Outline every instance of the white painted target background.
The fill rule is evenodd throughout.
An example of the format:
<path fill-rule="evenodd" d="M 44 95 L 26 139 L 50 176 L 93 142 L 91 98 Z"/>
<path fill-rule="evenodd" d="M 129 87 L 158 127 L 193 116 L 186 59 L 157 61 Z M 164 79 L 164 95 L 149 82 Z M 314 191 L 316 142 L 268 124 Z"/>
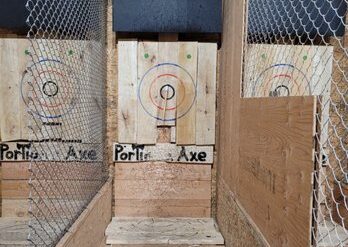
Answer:
<path fill-rule="evenodd" d="M 196 84 L 193 78 L 186 69 L 177 64 L 171 63 L 163 63 L 155 66 L 148 70 L 142 77 L 138 87 L 138 99 L 143 109 L 150 117 L 163 121 L 173 121 L 186 115 L 190 111 L 196 100 Z M 177 114 L 169 114 L 170 117 L 161 114 L 158 112 L 172 112 Z M 190 92 L 194 92 L 193 96 Z"/>

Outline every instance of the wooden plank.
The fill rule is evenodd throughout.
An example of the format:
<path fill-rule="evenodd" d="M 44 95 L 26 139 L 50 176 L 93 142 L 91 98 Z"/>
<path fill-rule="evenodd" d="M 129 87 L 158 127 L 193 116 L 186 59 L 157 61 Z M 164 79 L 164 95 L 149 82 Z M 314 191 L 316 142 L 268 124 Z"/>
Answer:
<path fill-rule="evenodd" d="M 99 246 L 103 243 L 105 230 L 111 220 L 112 214 L 111 210 L 112 190 L 112 183 L 111 179 L 109 179 L 90 203 L 75 222 L 69 230 L 58 243 L 56 246 L 61 247 L 89 246 L 90 247 Z"/>
<path fill-rule="evenodd" d="M 137 68 L 137 57 L 138 41 L 119 41 L 118 46 L 118 64 L 119 66 L 118 81 L 118 138 L 119 142 L 128 143 L 136 143 L 137 141 L 136 137 L 137 127 Z"/>
<path fill-rule="evenodd" d="M 198 181 L 211 181 L 211 166 L 200 166 L 188 164 L 170 164 L 163 162 L 152 162 L 150 163 L 119 163 L 115 164 L 115 180 L 144 180 L 148 179 L 153 180 L 175 180 Z"/>
<path fill-rule="evenodd" d="M 142 100 L 148 102 L 142 102 L 138 99 L 137 109 L 138 113 L 137 134 L 137 144 L 155 144 L 157 137 L 157 120 L 153 116 L 157 116 L 157 107 L 149 101 L 152 99 L 149 97 L 143 97 Z M 159 56 L 158 49 L 158 42 L 139 42 L 138 45 L 138 85 L 143 82 L 144 77 L 149 70 L 156 65 L 157 65 Z M 145 78 L 152 81 L 156 79 L 155 77 L 151 78 Z M 148 76 L 155 75 L 155 74 L 148 74 Z M 146 105 L 146 112 L 143 106 Z M 159 90 L 158 89 L 155 85 L 155 90 Z M 151 105 L 153 107 L 147 107 Z"/>
<path fill-rule="evenodd" d="M 189 181 L 167 180 L 141 180 L 137 181 L 133 180 L 123 180 L 115 183 L 115 197 L 118 199 L 181 199 L 211 199 L 211 181 Z"/>
<path fill-rule="evenodd" d="M 198 43 L 198 60 L 197 83 L 197 94 L 196 129 L 196 145 L 215 145 L 215 131 L 216 103 L 216 79 L 217 57 L 217 45 L 212 43 Z"/>
<path fill-rule="evenodd" d="M 29 200 L 27 199 L 4 199 L 2 202 L 2 217 L 11 217 L 28 218 L 29 216 L 29 211 L 28 213 L 29 205 Z"/>
<path fill-rule="evenodd" d="M 179 64 L 186 70 L 180 70 L 179 75 L 180 78 L 185 78 L 187 73 L 189 74 L 191 78 L 187 78 L 193 81 L 194 86 L 187 86 L 190 82 L 184 80 L 184 85 L 180 84 L 177 88 L 177 110 L 176 115 L 177 119 L 176 128 L 176 143 L 179 145 L 192 145 L 196 143 L 196 133 L 195 129 L 196 125 L 196 98 L 197 72 L 198 50 L 198 42 L 179 42 Z M 189 100 L 183 100 L 183 104 L 179 105 L 181 97 Z"/>
<path fill-rule="evenodd" d="M 224 242 L 222 235 L 218 231 L 214 220 L 207 218 L 114 218 L 113 220 L 106 230 L 107 244 L 170 244 L 196 245 L 205 244 L 223 244 Z"/>
<path fill-rule="evenodd" d="M 211 213 L 211 200 L 183 200 L 179 199 L 171 200 L 161 200 L 115 200 L 115 215 L 119 217 L 210 217 Z"/>
<path fill-rule="evenodd" d="M 2 141 L 6 141 L 15 140 L 23 138 L 27 138 L 27 130 L 28 120 L 24 115 L 26 107 L 24 105 L 21 94 L 21 83 L 22 77 L 28 63 L 28 56 L 24 55 L 29 45 L 28 41 L 25 39 L 0 39 L 0 62 L 1 66 L 0 89 L 0 116 L 1 136 Z"/>
<path fill-rule="evenodd" d="M 157 117 L 163 120 L 158 120 L 157 124 L 160 126 L 174 126 L 176 123 L 175 118 L 176 120 L 176 95 L 170 100 L 166 100 L 159 96 L 159 105 L 162 109 L 158 109 Z M 168 63 L 177 65 L 179 61 L 179 49 L 178 42 L 160 42 L 159 45 L 159 61 L 158 59 L 159 64 L 164 64 Z M 159 74 L 162 75 L 172 74 L 177 75 L 177 71 L 171 66 L 162 66 L 159 69 Z M 174 78 L 170 77 L 166 77 L 168 84 L 173 86 L 175 93 L 177 90 L 177 82 Z M 162 121 L 166 119 L 168 121 Z M 163 97 L 167 98 L 166 96 Z"/>
<path fill-rule="evenodd" d="M 30 172 L 29 171 L 29 162 L 13 162 L 9 163 L 7 162 L 3 162 L 2 165 L 2 179 L 5 180 L 24 180 L 29 179 Z"/>
<path fill-rule="evenodd" d="M 159 143 L 154 146 L 150 146 L 125 144 L 119 144 L 115 143 L 114 146 L 114 162 L 119 162 L 123 163 L 132 162 L 140 162 L 161 161 L 179 163 L 186 163 L 209 164 L 213 164 L 213 146 L 178 146 L 174 144 L 163 143 Z"/>
<path fill-rule="evenodd" d="M 59 193 L 48 194 L 44 191 L 38 192 L 43 199 L 47 198 L 49 195 L 49 198 L 61 198 L 80 199 L 76 197 L 81 196 L 82 190 L 86 193 L 88 192 L 92 193 L 98 188 L 100 181 L 90 181 L 68 180 L 40 180 L 40 186 L 46 186 L 58 191 L 59 186 Z M 2 180 L 2 199 L 25 199 L 29 198 L 30 189 L 28 180 Z M 36 180 L 31 183 L 39 183 Z"/>
<path fill-rule="evenodd" d="M 246 99 L 242 100 L 241 116 L 240 143 L 240 157 L 237 192 L 239 200 L 249 215 L 259 228 L 271 246 L 279 246 L 285 242 L 290 246 L 310 246 L 311 219 L 312 175 L 314 168 L 314 148 L 313 139 L 315 127 L 316 102 L 314 97 L 286 97 L 280 98 Z"/>

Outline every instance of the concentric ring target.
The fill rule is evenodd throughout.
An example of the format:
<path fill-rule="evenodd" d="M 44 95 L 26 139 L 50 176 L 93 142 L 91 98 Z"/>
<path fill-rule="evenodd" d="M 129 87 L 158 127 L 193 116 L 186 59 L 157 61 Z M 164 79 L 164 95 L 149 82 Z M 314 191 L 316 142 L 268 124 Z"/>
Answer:
<path fill-rule="evenodd" d="M 42 60 L 34 64 L 28 69 L 32 73 L 25 73 L 21 82 L 21 90 L 22 98 L 29 110 L 33 113 L 41 117 L 49 119 L 59 118 L 70 112 L 74 107 L 77 102 L 80 87 L 79 82 L 72 74 L 72 70 L 66 65 L 58 60 L 46 59 L 47 60 Z M 30 94 L 30 98 L 26 96 Z"/>
<path fill-rule="evenodd" d="M 311 95 L 311 87 L 310 82 L 304 72 L 297 68 L 293 65 L 289 64 L 275 64 L 265 69 L 257 78 L 252 89 L 252 97 L 265 97 L 272 96 L 270 97 L 292 96 Z"/>
<path fill-rule="evenodd" d="M 145 112 L 150 116 L 158 120 L 165 121 L 173 121 L 186 115 L 191 109 L 196 99 L 196 84 L 193 78 L 187 70 L 179 65 L 171 63 L 162 63 L 150 68 L 143 76 L 140 81 L 138 88 L 138 99 Z M 159 117 L 160 114 L 156 114 L 161 111 L 168 112 L 173 111 L 177 113 L 175 118 Z M 192 94 L 187 94 L 187 92 L 195 92 Z"/>

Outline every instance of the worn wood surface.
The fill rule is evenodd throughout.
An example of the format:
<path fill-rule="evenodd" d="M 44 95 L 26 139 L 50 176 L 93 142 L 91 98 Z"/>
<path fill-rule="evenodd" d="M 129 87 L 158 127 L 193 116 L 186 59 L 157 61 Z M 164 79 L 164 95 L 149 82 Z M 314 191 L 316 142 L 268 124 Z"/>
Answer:
<path fill-rule="evenodd" d="M 1 114 L 0 123 L 1 129 L 0 129 L 2 141 L 8 141 L 20 139 L 28 139 L 28 131 L 27 127 L 28 121 L 26 111 L 26 107 L 22 98 L 21 91 L 21 80 L 28 64 L 29 57 L 25 53 L 29 46 L 27 39 L 0 39 L 0 62 L 1 66 L 0 71 L 1 75 L 0 80 L 0 116 Z"/>
<path fill-rule="evenodd" d="M 176 143 L 179 145 L 192 145 L 196 143 L 196 103 L 197 77 L 198 51 L 198 42 L 179 42 L 179 65 L 183 67 L 187 71 L 180 70 L 179 77 L 181 78 L 185 78 L 184 73 L 189 73 L 191 76 L 194 83 L 196 84 L 195 87 L 184 87 L 183 85 L 179 84 L 177 88 L 177 99 L 183 98 L 196 99 L 192 106 L 190 100 L 185 101 L 177 110 L 176 114 L 177 118 L 176 123 Z M 187 111 L 188 108 L 190 110 L 186 113 L 183 111 Z"/>
<path fill-rule="evenodd" d="M 141 105 L 139 100 L 137 100 L 137 109 L 138 115 L 137 120 L 137 143 L 148 144 L 155 144 L 157 135 L 157 122 L 155 118 L 149 116 L 145 111 Z M 158 62 L 159 56 L 158 42 L 138 42 L 138 59 L 137 63 L 138 69 L 138 82 L 137 86 L 139 86 L 140 81 L 143 79 L 142 76 L 146 74 L 148 70 L 155 66 Z M 153 107 L 154 108 L 147 109 L 153 117 L 157 115 L 157 108 Z M 149 101 L 150 101 L 149 96 L 143 99 Z M 155 79 L 154 77 L 150 79 Z"/>
<path fill-rule="evenodd" d="M 56 246 L 59 247 L 69 247 L 82 246 L 91 247 L 100 246 L 105 240 L 104 236 L 105 230 L 111 220 L 112 214 L 111 208 L 112 192 L 112 183 L 111 179 L 109 179 L 83 212 L 64 236 Z"/>
<path fill-rule="evenodd" d="M 196 145 L 215 145 L 216 105 L 216 82 L 217 60 L 217 45 L 212 43 L 198 43 L 198 55 L 197 82 L 196 123 L 195 130 L 196 128 Z"/>
<path fill-rule="evenodd" d="M 184 245 L 202 245 L 206 244 L 215 245 L 224 244 L 223 238 L 218 231 L 213 219 L 205 218 L 114 218 L 106 230 L 107 244 L 148 244 L 153 245 L 157 244 L 161 245 L 166 244 L 173 245 L 171 244 Z"/>
<path fill-rule="evenodd" d="M 115 216 L 126 216 L 133 217 L 137 216 L 158 217 L 209 217 L 211 207 L 210 203 L 211 197 L 211 166 L 201 166 L 186 164 L 177 164 L 157 163 L 136 163 L 115 164 Z"/>
<path fill-rule="evenodd" d="M 313 96 L 302 97 L 251 99 L 242 99 L 241 115 L 240 144 L 240 160 L 238 174 L 237 196 L 245 209 L 261 230 L 271 245 L 277 246 L 285 244 L 289 246 L 306 246 L 310 245 L 312 181 L 312 173 L 314 169 L 314 148 L 313 139 L 315 128 L 316 102 Z"/>
<path fill-rule="evenodd" d="M 158 59 L 159 64 L 169 63 L 178 64 L 179 58 L 179 47 L 178 42 L 159 42 L 158 47 L 159 45 L 159 61 Z M 176 96 L 169 102 L 161 98 L 159 98 L 159 105 L 160 105 L 162 109 L 158 109 L 157 113 L 157 117 L 161 119 L 175 119 L 176 115 L 176 110 L 167 110 L 165 109 L 175 108 L 177 104 L 177 100 L 176 102 L 177 97 Z M 164 121 L 158 120 L 158 125 L 161 126 L 175 126 L 176 122 L 174 121 Z M 169 74 L 173 72 L 169 69 L 165 68 L 166 69 L 161 69 L 161 74 Z M 174 90 L 177 91 L 177 87 L 175 87 L 176 84 L 174 83 Z"/>
<path fill-rule="evenodd" d="M 118 46 L 118 67 L 119 71 L 118 76 L 118 90 L 118 141 L 124 143 L 136 143 L 137 123 L 137 57 L 138 41 L 119 41 Z"/>

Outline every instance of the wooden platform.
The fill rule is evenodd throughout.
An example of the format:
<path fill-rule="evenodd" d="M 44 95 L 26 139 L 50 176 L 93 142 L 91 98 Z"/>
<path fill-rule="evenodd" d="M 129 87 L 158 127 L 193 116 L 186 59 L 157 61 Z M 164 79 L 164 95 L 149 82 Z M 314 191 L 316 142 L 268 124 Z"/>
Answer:
<path fill-rule="evenodd" d="M 106 244 L 109 246 L 133 246 L 150 245 L 159 246 L 168 245 L 183 246 L 202 245 L 206 246 L 219 245 L 224 245 L 224 240 L 218 229 L 214 220 L 210 218 L 114 218 L 106 230 Z"/>
<path fill-rule="evenodd" d="M 5 247 L 28 246 L 29 243 L 28 243 L 27 239 L 29 231 L 28 223 L 26 219 L 22 218 L 0 218 L 0 247 Z"/>

